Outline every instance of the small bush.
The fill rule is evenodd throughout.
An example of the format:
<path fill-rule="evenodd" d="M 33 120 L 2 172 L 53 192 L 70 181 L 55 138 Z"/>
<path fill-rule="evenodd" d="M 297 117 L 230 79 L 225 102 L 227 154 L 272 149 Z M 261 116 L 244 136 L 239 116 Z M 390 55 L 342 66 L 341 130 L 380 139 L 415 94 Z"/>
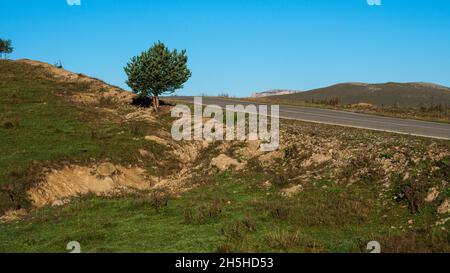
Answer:
<path fill-rule="evenodd" d="M 290 180 L 292 177 L 287 171 L 280 169 L 278 170 L 269 170 L 268 173 L 268 180 L 274 185 L 281 188 L 286 186 L 290 184 Z"/>
<path fill-rule="evenodd" d="M 398 175 L 394 175 L 392 179 L 394 183 L 394 197 L 396 201 L 400 203 L 405 202 L 408 206 L 411 213 L 419 213 L 421 209 L 424 204 L 424 199 L 426 196 L 428 189 L 428 183 L 424 183 L 424 181 L 420 181 L 415 178 L 410 179 L 406 180 L 403 180 L 402 176 Z"/>
<path fill-rule="evenodd" d="M 256 223 L 254 219 L 250 216 L 246 216 L 248 217 L 245 217 L 242 221 L 243 224 L 248 231 L 252 231 L 250 232 L 256 231 Z"/>
<path fill-rule="evenodd" d="M 108 96 L 101 96 L 99 100 L 98 105 L 101 107 L 108 107 L 115 106 L 116 104 L 115 100 L 112 97 Z"/>
<path fill-rule="evenodd" d="M 291 215 L 292 209 L 295 206 L 288 201 L 290 200 L 284 200 L 280 198 L 281 199 L 275 199 L 271 201 L 265 201 L 259 202 L 254 204 L 255 208 L 255 209 L 267 212 L 267 216 L 275 220 L 286 220 Z"/>
<path fill-rule="evenodd" d="M 370 184 L 378 182 L 383 179 L 384 173 L 382 169 L 374 163 L 376 161 L 369 155 L 362 154 L 355 158 L 350 160 L 349 164 L 341 170 L 340 175 L 344 180 L 349 180 L 356 174 L 358 174 L 357 178 L 359 182 Z"/>
<path fill-rule="evenodd" d="M 274 219 L 278 219 L 283 220 L 287 219 L 290 213 L 290 209 L 286 207 L 282 206 L 278 206 L 274 208 L 270 211 L 271 215 Z"/>
<path fill-rule="evenodd" d="M 285 159 L 290 159 L 295 158 L 298 154 L 298 150 L 296 146 L 295 145 L 291 145 L 287 147 L 284 150 L 285 155 Z"/>
<path fill-rule="evenodd" d="M 406 203 L 412 213 L 419 213 L 425 205 L 424 199 L 425 199 L 430 188 L 437 185 L 443 181 L 447 181 L 450 174 L 450 158 L 447 157 L 439 161 L 426 160 L 412 166 L 411 174 L 407 177 L 401 174 L 396 174 L 392 175 L 391 180 L 393 183 L 393 194 L 396 201 Z"/>
<path fill-rule="evenodd" d="M 2 126 L 4 129 L 13 129 L 15 127 L 13 123 L 9 121 L 5 122 L 4 122 Z"/>
<path fill-rule="evenodd" d="M 239 252 L 237 248 L 236 249 L 236 245 L 231 242 L 227 241 L 223 242 L 225 243 L 220 244 L 217 248 L 216 252 L 219 253 L 235 253 Z"/>
<path fill-rule="evenodd" d="M 333 98 L 328 98 L 320 100 L 316 100 L 312 99 L 311 102 L 313 104 L 319 104 L 333 106 L 339 105 L 340 101 L 340 98 L 338 97 L 331 97 Z"/>
<path fill-rule="evenodd" d="M 147 125 L 145 122 L 139 121 L 133 121 L 129 123 L 128 124 L 128 128 L 131 135 L 136 136 L 142 136 L 146 134 L 147 129 Z"/>
<path fill-rule="evenodd" d="M 302 244 L 301 243 L 301 239 L 300 234 L 297 230 L 297 232 L 289 232 L 285 230 L 278 230 L 278 231 L 271 233 L 266 236 L 266 240 L 268 243 L 272 248 L 281 249 L 287 249 L 295 247 L 297 247 Z"/>
<path fill-rule="evenodd" d="M 204 206 L 200 209 L 199 218 L 200 221 L 203 222 L 209 220 L 214 220 L 219 218 L 222 214 L 224 206 L 224 202 L 221 200 L 215 199 L 211 204 Z"/>
<path fill-rule="evenodd" d="M 214 221 L 218 219 L 222 216 L 225 202 L 219 199 L 217 199 L 208 205 L 204 205 L 198 208 L 196 212 L 191 208 L 184 209 L 184 222 L 187 224 L 204 224 L 210 221 Z"/>
<path fill-rule="evenodd" d="M 167 206 L 168 205 L 169 197 L 170 197 L 168 193 L 166 191 L 162 190 L 154 190 L 150 195 L 150 202 L 151 206 L 157 210 L 159 210 L 162 208 Z"/>
<path fill-rule="evenodd" d="M 63 67 L 63 65 L 61 61 L 57 61 L 59 62 L 55 62 L 54 65 L 55 68 L 62 69 Z"/>
<path fill-rule="evenodd" d="M 186 208 L 188 209 L 185 209 L 183 213 L 184 219 L 184 223 L 187 224 L 191 224 L 195 222 L 195 215 L 192 209 L 190 208 Z"/>
<path fill-rule="evenodd" d="M 42 165 L 38 164 L 33 164 L 30 168 L 24 169 L 16 169 L 10 172 L 7 177 L 8 182 L 0 185 L 0 215 L 9 210 L 13 210 L 28 209 L 31 205 L 30 201 L 27 195 L 27 190 L 42 180 L 42 175 L 41 173 Z"/>
<path fill-rule="evenodd" d="M 222 233 L 228 240 L 233 241 L 233 240 L 236 241 L 242 239 L 244 236 L 244 226 L 241 221 L 236 221 L 230 224 L 229 224 L 222 228 Z"/>

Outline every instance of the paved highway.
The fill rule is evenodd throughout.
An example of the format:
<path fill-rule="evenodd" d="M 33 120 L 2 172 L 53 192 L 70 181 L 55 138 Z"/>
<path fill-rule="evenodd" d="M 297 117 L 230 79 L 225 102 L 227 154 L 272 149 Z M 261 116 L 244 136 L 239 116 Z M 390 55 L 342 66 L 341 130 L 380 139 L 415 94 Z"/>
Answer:
<path fill-rule="evenodd" d="M 390 132 L 442 139 L 446 139 L 450 140 L 450 124 L 404 119 L 386 117 L 335 110 L 295 106 L 280 105 L 280 118 L 291 119 L 312 122 L 351 127 Z M 223 107 L 227 105 L 238 105 L 259 104 L 254 102 L 250 102 L 233 99 L 228 99 L 213 97 L 203 97 L 203 104 L 211 105 L 211 104 Z M 193 103 L 193 97 L 167 97 L 166 100 L 171 100 L 180 102 Z"/>

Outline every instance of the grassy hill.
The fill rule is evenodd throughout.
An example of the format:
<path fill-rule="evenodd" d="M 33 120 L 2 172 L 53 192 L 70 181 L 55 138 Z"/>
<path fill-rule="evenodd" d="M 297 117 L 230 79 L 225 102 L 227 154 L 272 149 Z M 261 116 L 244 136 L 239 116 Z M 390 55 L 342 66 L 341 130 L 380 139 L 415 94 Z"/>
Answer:
<path fill-rule="evenodd" d="M 417 107 L 426 107 L 435 106 L 450 107 L 450 89 L 442 86 L 426 83 L 393 83 L 375 84 L 353 83 L 344 83 L 304 92 L 299 92 L 294 94 L 282 95 L 279 99 L 294 100 L 300 100 L 308 102 L 317 103 L 329 101 L 336 99 L 338 104 L 352 104 L 365 103 L 377 106 Z"/>
<path fill-rule="evenodd" d="M 139 120 L 127 119 L 126 116 L 137 111 L 131 106 L 132 94 L 83 75 L 65 71 L 44 63 L 26 60 L 20 61 L 0 61 L 0 141 L 2 142 L 0 164 L 0 197 L 0 213 L 9 208 L 25 208 L 31 206 L 24 195 L 24 189 L 39 182 L 39 171 L 45 167 L 57 168 L 72 162 L 83 164 L 97 160 L 101 161 L 106 159 L 114 163 L 129 164 L 139 164 L 138 149 L 145 149 L 160 156 L 162 160 L 167 153 L 162 153 L 164 147 L 137 137 L 154 132 L 163 126 L 164 119 L 151 123 Z"/>
<path fill-rule="evenodd" d="M 383 252 L 449 252 L 450 224 L 446 203 L 449 199 L 450 142 L 348 128 L 292 121 L 281 121 L 281 150 L 270 153 L 259 152 L 259 142 L 174 142 L 170 136 L 171 119 L 168 107 L 157 113 L 132 105 L 133 95 L 101 81 L 33 61 L 18 61 L 0 61 L 0 243 L 0 252 L 67 252 L 66 246 L 69 241 L 79 241 L 83 252 L 366 252 L 367 243 L 376 239 L 381 243 Z M 242 168 L 219 168 L 214 162 L 227 157 L 238 161 Z M 102 192 L 111 183 L 118 187 Z"/>
<path fill-rule="evenodd" d="M 329 87 L 286 95 L 264 97 L 260 98 L 252 98 L 246 99 L 251 101 L 255 100 L 264 103 L 292 105 L 311 107 L 321 107 L 371 114 L 404 118 L 443 122 L 450 123 L 450 89 L 442 86 L 426 83 L 395 83 L 375 84 L 353 83 L 336 84 Z"/>

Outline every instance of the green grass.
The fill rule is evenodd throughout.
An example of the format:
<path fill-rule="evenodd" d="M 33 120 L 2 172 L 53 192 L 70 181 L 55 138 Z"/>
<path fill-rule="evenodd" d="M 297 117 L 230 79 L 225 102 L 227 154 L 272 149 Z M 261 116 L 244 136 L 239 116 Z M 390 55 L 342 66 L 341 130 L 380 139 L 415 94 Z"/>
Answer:
<path fill-rule="evenodd" d="M 390 226 L 405 226 L 411 215 L 399 207 L 385 208 L 378 204 L 372 190 L 365 188 L 349 189 L 337 187 L 324 190 L 308 191 L 288 200 L 278 196 L 276 188 L 265 190 L 257 186 L 261 178 L 257 176 L 242 178 L 234 173 L 222 173 L 214 176 L 210 184 L 193 190 L 177 198 L 171 198 L 166 206 L 156 209 L 149 202 L 133 196 L 118 198 L 109 198 L 87 197 L 80 199 L 65 207 L 55 208 L 46 208 L 33 213 L 25 220 L 17 223 L 0 225 L 0 252 L 66 252 L 65 247 L 69 241 L 80 241 L 83 252 L 284 252 L 363 252 L 368 242 L 380 238 L 387 244 L 398 236 L 403 238 L 400 230 L 391 230 Z M 433 251 L 449 251 L 446 235 L 433 230 L 439 243 Z M 419 234 L 426 224 L 417 226 L 410 231 Z M 196 220 L 186 215 L 188 210 L 192 211 Z M 389 226 L 386 225 L 384 215 L 388 215 Z M 415 215 L 413 219 L 419 219 L 424 215 Z M 275 213 L 276 210 L 287 211 L 284 213 Z M 414 250 L 402 248 L 403 251 Z"/>
<path fill-rule="evenodd" d="M 18 121 L 17 127 L 10 129 L 1 128 L 2 153 L 8 156 L 1 158 L 0 164 L 2 172 L 0 175 L 0 179 L 3 180 L 8 163 L 21 166 L 25 166 L 34 160 L 43 161 L 64 157 L 76 158 L 103 157 L 108 157 L 119 160 L 127 156 L 125 152 L 129 149 L 135 150 L 139 147 L 151 148 L 148 142 L 144 142 L 142 138 L 132 141 L 137 137 L 143 136 L 150 126 L 142 125 L 141 132 L 136 132 L 129 126 L 125 124 L 106 122 L 96 122 L 83 120 L 87 114 L 82 109 L 65 104 L 61 104 L 47 100 L 45 104 L 26 101 L 17 105 L 10 105 L 2 104 L 1 109 L 6 116 L 14 116 L 14 120 Z M 7 123 L 8 117 L 4 117 L 3 121 Z M 39 94 L 35 94 L 36 98 L 40 98 Z M 91 113 L 95 116 L 99 113 Z M 26 92 L 27 88 L 22 90 Z"/>
<path fill-rule="evenodd" d="M 383 252 L 449 252 L 449 222 L 442 228 L 433 225 L 439 218 L 435 208 L 449 192 L 447 187 L 440 199 L 432 204 L 419 203 L 429 186 L 440 184 L 449 178 L 448 167 L 450 162 L 448 157 L 438 162 L 427 160 L 419 164 L 409 162 L 407 167 L 415 170 L 408 181 L 399 180 L 405 170 L 400 170 L 397 179 L 392 179 L 393 187 L 381 198 L 379 194 L 382 188 L 377 167 L 373 163 L 373 155 L 383 158 L 394 158 L 400 153 L 392 147 L 409 145 L 407 158 L 425 155 L 433 141 L 381 133 L 364 133 L 360 130 L 303 123 L 283 123 L 295 140 L 292 145 L 285 148 L 286 157 L 263 169 L 257 161 L 248 161 L 248 168 L 242 171 L 210 172 L 209 160 L 221 150 L 217 143 L 204 150 L 194 166 L 203 165 L 191 180 L 197 187 L 176 197 L 164 192 L 143 192 L 113 197 L 86 196 L 73 199 L 71 203 L 62 207 L 47 207 L 33 211 L 21 221 L 0 224 L 0 252 L 68 252 L 65 247 L 69 241 L 80 241 L 83 252 L 366 252 L 365 247 L 369 241 L 380 240 Z M 59 83 L 35 67 L 9 62 L 0 62 L 0 163 L 0 212 L 12 208 L 29 206 L 24 191 L 39 179 L 38 175 L 43 167 L 58 167 L 69 163 L 86 164 L 105 160 L 125 164 L 141 164 L 150 172 L 161 172 L 167 169 L 178 171 L 177 161 L 164 146 L 143 140 L 143 136 L 171 128 L 169 114 L 161 115 L 158 123 L 126 122 L 90 106 L 77 105 L 66 99 L 74 92 L 93 92 L 86 84 Z M 364 153 L 354 158 L 351 165 L 335 178 L 328 177 L 330 170 L 324 168 L 322 178 L 300 181 L 305 190 L 292 198 L 283 198 L 279 192 L 290 185 L 288 181 L 306 170 L 299 168 L 305 157 L 302 153 L 305 147 L 295 146 L 304 136 L 312 136 L 316 146 L 324 139 L 339 137 L 343 147 L 363 147 Z M 348 180 L 362 167 L 368 170 L 352 187 L 344 183 L 336 183 L 337 179 Z M 138 149 L 146 149 L 155 156 L 155 160 L 140 162 Z M 126 110 L 111 102 L 103 105 L 126 115 Z M 395 201 L 394 197 L 410 189 L 415 193 Z M 437 150 L 448 151 L 449 142 L 438 142 Z M 232 157 L 241 144 L 225 152 Z M 274 186 L 265 189 L 262 183 L 269 180 Z M 412 211 L 408 204 L 419 205 L 419 211 Z M 11 202 L 9 196 L 11 192 L 17 200 Z M 377 149 L 365 146 L 375 142 Z M 407 223 L 410 219 L 415 221 L 411 228 Z M 439 171 L 431 171 L 438 165 Z M 416 185 L 415 180 L 424 181 Z"/>

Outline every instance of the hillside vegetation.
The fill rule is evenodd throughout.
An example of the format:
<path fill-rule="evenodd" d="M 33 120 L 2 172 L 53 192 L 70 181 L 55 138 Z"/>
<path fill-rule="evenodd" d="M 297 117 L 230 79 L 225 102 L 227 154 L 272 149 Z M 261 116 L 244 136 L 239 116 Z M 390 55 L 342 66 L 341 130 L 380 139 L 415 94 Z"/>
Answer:
<path fill-rule="evenodd" d="M 450 122 L 450 89 L 443 86 L 427 83 L 392 83 L 376 84 L 354 83 L 345 83 L 303 92 L 298 92 L 291 94 L 268 97 L 257 99 L 263 102 L 307 106 L 317 106 L 373 114 L 385 115 L 389 116 L 437 121 Z"/>
<path fill-rule="evenodd" d="M 367 243 L 376 239 L 381 243 L 383 252 L 450 252 L 450 142 L 409 136 L 293 121 L 281 121 L 281 150 L 265 154 L 259 150 L 260 142 L 174 142 L 169 134 L 172 121 L 167 105 L 157 114 L 147 108 L 133 107 L 133 95 L 95 79 L 34 61 L 19 61 L 0 61 L 0 248 L 0 252 L 65 252 L 69 241 L 79 241 L 83 252 L 366 252 Z"/>
<path fill-rule="evenodd" d="M 351 104 L 366 103 L 378 106 L 417 107 L 426 107 L 435 106 L 450 107 L 450 89 L 446 87 L 427 83 L 393 83 L 375 84 L 353 83 L 344 83 L 304 92 L 299 92 L 294 94 L 284 95 L 279 98 L 288 99 L 301 100 L 311 102 L 319 102 L 329 100 L 337 97 L 339 104 Z"/>

